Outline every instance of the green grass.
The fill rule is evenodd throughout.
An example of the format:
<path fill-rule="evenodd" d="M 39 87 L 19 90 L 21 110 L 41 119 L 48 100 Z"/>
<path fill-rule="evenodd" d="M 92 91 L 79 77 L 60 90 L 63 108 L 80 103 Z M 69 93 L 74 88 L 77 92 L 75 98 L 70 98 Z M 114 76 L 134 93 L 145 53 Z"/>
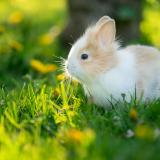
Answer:
<path fill-rule="evenodd" d="M 31 159 L 36 160 L 51 159 L 62 160 L 69 159 L 73 160 L 82 159 L 91 159 L 95 160 L 112 159 L 119 160 L 130 159 L 137 160 L 158 159 L 160 158 L 159 154 L 157 154 L 160 148 L 160 101 L 156 101 L 151 104 L 143 104 L 134 100 L 130 103 L 122 102 L 114 106 L 112 110 L 108 111 L 93 105 L 88 105 L 82 91 L 77 84 L 66 85 L 64 82 L 59 84 L 57 88 L 39 81 L 31 81 L 29 82 L 25 82 L 22 88 L 9 91 L 5 87 L 1 88 L 0 95 L 0 151 L 1 159 L 6 160 L 14 159 L 13 160 Z M 135 135 L 128 134 L 129 130 Z M 78 90 L 72 89 L 74 88 L 78 88 Z"/>
<path fill-rule="evenodd" d="M 56 55 L 68 55 L 59 42 L 58 38 L 49 39 L 45 40 L 46 35 L 57 32 L 57 30 L 62 30 L 67 18 L 66 5 L 66 0 L 48 0 L 44 1 L 36 0 L 31 1 L 25 0 L 1 0 L 0 3 L 0 160 L 89 160 L 129 160 L 141 160 L 160 159 L 159 151 L 160 149 L 160 99 L 146 104 L 134 99 L 129 103 L 125 102 L 119 102 L 113 106 L 109 111 L 94 105 L 89 105 L 80 85 L 74 82 L 70 83 L 66 81 L 59 81 L 57 77 L 60 72 L 57 70 L 49 73 L 43 74 L 29 64 L 34 59 L 38 60 L 44 64 L 55 64 Z M 148 0 L 144 14 L 144 19 L 141 25 L 141 29 L 146 37 L 142 37 L 142 42 L 149 42 L 159 46 L 158 32 L 154 32 L 154 22 L 157 22 L 157 28 L 159 25 L 157 20 L 159 16 L 158 3 L 154 0 Z M 12 19 L 20 18 L 19 23 L 14 23 L 9 19 L 18 12 L 19 15 Z M 157 15 L 152 19 L 153 15 Z"/>

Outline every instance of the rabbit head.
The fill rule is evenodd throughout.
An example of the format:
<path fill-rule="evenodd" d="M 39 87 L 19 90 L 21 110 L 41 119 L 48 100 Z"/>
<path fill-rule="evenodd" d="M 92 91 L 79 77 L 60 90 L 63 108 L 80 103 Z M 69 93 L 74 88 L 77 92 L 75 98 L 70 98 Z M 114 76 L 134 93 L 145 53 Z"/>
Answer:
<path fill-rule="evenodd" d="M 82 82 L 86 82 L 87 80 L 96 78 L 98 75 L 111 69 L 117 64 L 116 53 L 116 52 L 118 48 L 118 44 L 115 40 L 116 29 L 115 26 L 115 21 L 109 17 L 108 16 L 104 16 L 94 25 L 88 28 L 82 37 L 78 39 L 72 47 L 69 53 L 68 58 L 66 62 L 66 70 L 68 74 Z"/>

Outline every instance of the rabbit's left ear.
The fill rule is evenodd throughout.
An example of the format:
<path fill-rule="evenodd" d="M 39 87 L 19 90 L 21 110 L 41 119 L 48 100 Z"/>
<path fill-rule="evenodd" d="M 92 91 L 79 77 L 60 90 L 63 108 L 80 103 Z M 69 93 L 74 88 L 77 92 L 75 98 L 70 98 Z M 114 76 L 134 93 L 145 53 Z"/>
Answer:
<path fill-rule="evenodd" d="M 96 28 L 96 37 L 98 41 L 103 47 L 107 47 L 109 45 L 114 42 L 116 33 L 115 21 L 113 19 L 106 17 L 108 18 L 103 18 L 103 17 L 97 22 L 96 26 L 97 30 Z"/>
<path fill-rule="evenodd" d="M 96 26 L 98 26 L 112 19 L 108 16 L 104 16 L 102 17 L 97 21 Z"/>

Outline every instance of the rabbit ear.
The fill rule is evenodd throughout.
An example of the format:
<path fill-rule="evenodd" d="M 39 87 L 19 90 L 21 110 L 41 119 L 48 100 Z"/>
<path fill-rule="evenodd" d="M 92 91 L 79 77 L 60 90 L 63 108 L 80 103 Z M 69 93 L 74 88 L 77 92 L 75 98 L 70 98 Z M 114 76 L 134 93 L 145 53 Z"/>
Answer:
<path fill-rule="evenodd" d="M 104 16 L 100 18 L 96 24 L 96 26 L 98 26 L 105 22 L 109 21 L 111 18 L 108 16 Z"/>
<path fill-rule="evenodd" d="M 103 17 L 97 22 L 96 26 L 97 30 L 96 28 L 96 37 L 98 41 L 102 47 L 106 47 L 112 43 L 114 42 L 116 33 L 115 21 L 113 19 L 105 17 Z"/>

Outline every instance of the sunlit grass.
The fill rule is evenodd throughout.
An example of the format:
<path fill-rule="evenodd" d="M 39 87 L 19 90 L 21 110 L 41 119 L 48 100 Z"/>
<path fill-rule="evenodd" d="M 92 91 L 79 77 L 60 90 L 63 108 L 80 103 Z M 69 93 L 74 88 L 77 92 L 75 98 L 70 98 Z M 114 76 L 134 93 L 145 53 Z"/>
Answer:
<path fill-rule="evenodd" d="M 118 104 L 118 106 L 115 105 L 111 111 L 107 111 L 99 108 L 93 105 L 88 105 L 84 96 L 78 88 L 77 84 L 65 82 L 59 84 L 56 88 L 41 81 L 31 81 L 26 84 L 26 81 L 21 89 L 12 90 L 10 93 L 5 88 L 1 88 L 0 93 L 0 155 L 3 160 L 9 159 L 18 160 L 29 159 L 34 160 L 53 159 L 57 160 L 78 159 L 84 159 L 103 160 L 104 158 L 111 159 L 118 159 L 120 155 L 123 159 L 127 159 L 128 156 L 132 156 L 135 159 L 146 159 L 146 152 L 155 159 L 160 157 L 156 153 L 160 146 L 159 116 L 160 112 L 159 106 L 160 102 L 159 100 L 147 105 L 133 100 L 131 103 L 123 102 Z"/>

